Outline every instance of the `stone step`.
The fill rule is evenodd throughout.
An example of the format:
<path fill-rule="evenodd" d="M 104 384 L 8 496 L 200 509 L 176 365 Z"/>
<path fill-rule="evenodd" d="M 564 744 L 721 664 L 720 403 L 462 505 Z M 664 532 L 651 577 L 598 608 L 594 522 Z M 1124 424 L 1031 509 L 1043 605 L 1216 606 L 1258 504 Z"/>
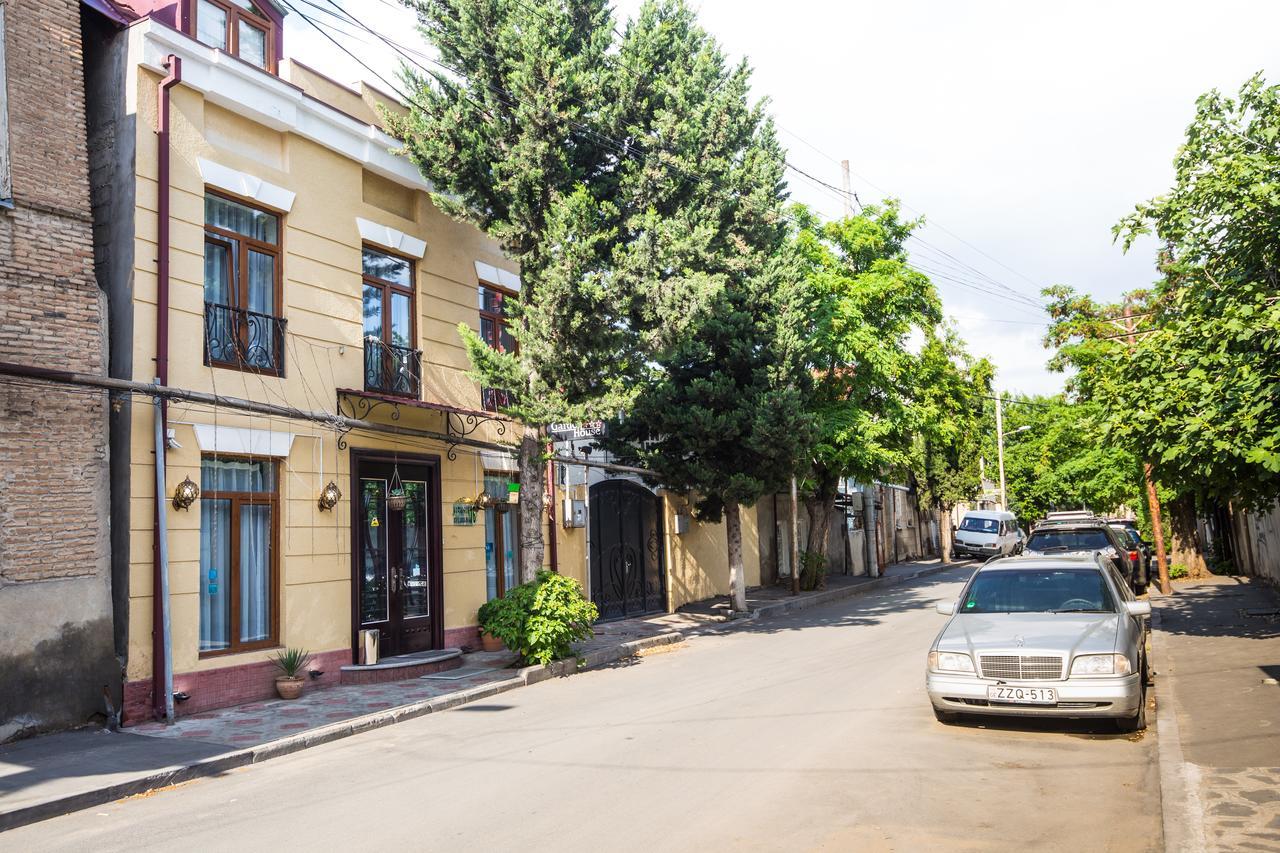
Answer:
<path fill-rule="evenodd" d="M 340 684 L 375 684 L 408 679 L 459 668 L 462 664 L 462 651 L 458 647 L 420 652 L 384 658 L 371 665 L 345 665 L 340 668 Z"/>

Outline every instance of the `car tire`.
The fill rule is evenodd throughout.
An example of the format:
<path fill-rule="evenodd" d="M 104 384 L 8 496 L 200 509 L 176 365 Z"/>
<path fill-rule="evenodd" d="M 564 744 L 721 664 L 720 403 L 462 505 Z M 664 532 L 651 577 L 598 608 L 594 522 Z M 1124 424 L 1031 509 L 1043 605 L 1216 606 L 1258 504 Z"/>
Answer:
<path fill-rule="evenodd" d="M 1146 714 L 1147 694 L 1144 676 L 1140 698 L 1140 703 L 1136 714 L 1128 717 L 1117 718 L 1115 722 L 1118 730 L 1122 733 L 1132 733 L 1144 731 L 1147 726 Z"/>
<path fill-rule="evenodd" d="M 934 706 L 933 710 L 936 720 L 941 723 L 949 725 L 955 723 L 958 718 L 958 714 L 951 712 L 941 710 Z"/>

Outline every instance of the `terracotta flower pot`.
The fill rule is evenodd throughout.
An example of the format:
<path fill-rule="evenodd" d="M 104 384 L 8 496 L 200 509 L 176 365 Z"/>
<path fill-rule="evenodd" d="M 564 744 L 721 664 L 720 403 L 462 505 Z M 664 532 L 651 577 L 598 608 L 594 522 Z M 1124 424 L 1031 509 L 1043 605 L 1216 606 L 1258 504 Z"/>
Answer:
<path fill-rule="evenodd" d="M 304 679 L 297 676 L 292 677 L 284 676 L 276 678 L 275 683 L 277 692 L 281 699 L 290 700 L 297 699 L 300 695 L 303 689 Z"/>
<path fill-rule="evenodd" d="M 497 637 L 482 631 L 480 635 L 481 636 L 482 648 L 484 652 L 496 652 L 504 650 L 503 642 Z"/>

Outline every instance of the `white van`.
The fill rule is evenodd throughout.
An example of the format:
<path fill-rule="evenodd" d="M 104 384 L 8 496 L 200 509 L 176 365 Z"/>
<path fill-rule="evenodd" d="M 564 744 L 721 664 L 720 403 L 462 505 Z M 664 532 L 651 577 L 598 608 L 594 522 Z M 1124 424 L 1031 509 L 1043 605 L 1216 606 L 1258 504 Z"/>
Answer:
<path fill-rule="evenodd" d="M 966 513 L 953 535 L 953 554 L 960 556 L 972 556 L 986 558 L 1016 554 L 1024 540 L 1015 516 L 1011 512 L 995 510 L 977 510 Z"/>

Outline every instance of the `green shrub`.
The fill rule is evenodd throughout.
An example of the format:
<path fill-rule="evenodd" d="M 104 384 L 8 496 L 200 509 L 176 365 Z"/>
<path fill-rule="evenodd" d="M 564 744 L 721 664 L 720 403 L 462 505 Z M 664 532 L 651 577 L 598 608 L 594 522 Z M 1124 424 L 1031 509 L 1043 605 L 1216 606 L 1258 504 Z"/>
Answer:
<path fill-rule="evenodd" d="M 589 638 L 592 634 L 591 624 L 599 617 L 596 606 L 584 598 L 581 587 L 573 579 L 548 571 L 541 571 L 535 580 L 508 590 L 504 597 L 488 602 L 480 608 L 478 615 L 481 629 L 502 640 L 508 649 L 517 652 L 523 664 L 545 664 L 572 655 L 571 643 Z"/>
<path fill-rule="evenodd" d="M 801 553 L 801 564 L 800 585 L 802 589 L 807 591 L 825 588 L 825 578 L 827 570 L 827 560 L 825 556 L 817 552 L 805 551 Z"/>
<path fill-rule="evenodd" d="M 287 648 L 271 657 L 271 661 L 284 677 L 293 678 L 301 677 L 302 673 L 313 657 L 307 650 L 296 648 Z"/>
<path fill-rule="evenodd" d="M 1184 578 L 1188 576 L 1189 573 L 1187 568 L 1183 565 L 1179 564 L 1170 564 L 1168 571 L 1168 575 L 1171 580 Z"/>

